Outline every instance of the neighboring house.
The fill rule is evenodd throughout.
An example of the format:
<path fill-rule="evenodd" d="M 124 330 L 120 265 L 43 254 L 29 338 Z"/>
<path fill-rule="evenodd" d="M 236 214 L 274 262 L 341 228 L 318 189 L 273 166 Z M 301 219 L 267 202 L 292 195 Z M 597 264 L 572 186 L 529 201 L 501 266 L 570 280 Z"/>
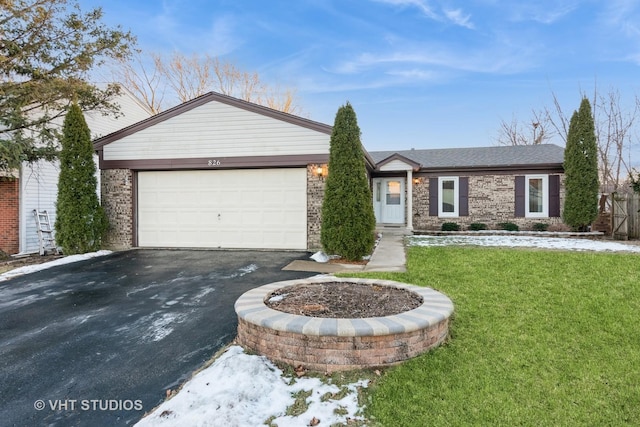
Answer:
<path fill-rule="evenodd" d="M 94 141 L 100 159 L 102 204 L 111 222 L 107 242 L 111 248 L 156 247 L 256 248 L 312 250 L 320 247 L 321 212 L 332 127 L 217 93 L 210 93 Z M 491 226 L 508 221 L 527 227 L 536 222 L 560 224 L 559 214 L 562 201 L 563 149 L 552 145 L 522 147 L 499 147 L 364 153 L 372 185 L 374 210 L 379 224 L 418 229 L 439 229 L 442 223 L 452 221 L 464 224 L 483 222 Z"/>
<path fill-rule="evenodd" d="M 8 254 L 25 253 L 39 252 L 39 239 L 33 210 L 47 210 L 50 216 L 51 226 L 55 223 L 59 162 L 40 161 L 30 164 L 25 162 L 12 179 L 0 178 L 0 249 Z M 114 101 L 120 105 L 120 112 L 116 118 L 112 115 L 106 116 L 101 113 L 93 112 L 85 112 L 85 118 L 93 136 L 96 137 L 107 134 L 149 117 L 152 113 L 133 95 L 123 88 L 121 95 Z M 60 118 L 60 126 L 64 118 Z"/>

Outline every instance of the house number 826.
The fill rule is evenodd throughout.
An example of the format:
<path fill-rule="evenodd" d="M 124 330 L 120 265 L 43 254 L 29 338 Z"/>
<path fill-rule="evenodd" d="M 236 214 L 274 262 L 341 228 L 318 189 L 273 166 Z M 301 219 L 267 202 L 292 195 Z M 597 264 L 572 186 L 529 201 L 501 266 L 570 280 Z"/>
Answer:
<path fill-rule="evenodd" d="M 215 160 L 208 160 L 208 166 L 219 166 L 221 161 L 213 159 Z"/>

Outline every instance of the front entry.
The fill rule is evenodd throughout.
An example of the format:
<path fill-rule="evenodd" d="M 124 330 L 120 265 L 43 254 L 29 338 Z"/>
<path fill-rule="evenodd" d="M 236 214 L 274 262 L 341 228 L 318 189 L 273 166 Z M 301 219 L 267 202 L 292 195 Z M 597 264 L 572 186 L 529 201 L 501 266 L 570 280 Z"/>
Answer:
<path fill-rule="evenodd" d="M 374 178 L 372 182 L 373 184 L 373 204 L 377 224 L 405 224 L 405 177 L 400 178 Z"/>

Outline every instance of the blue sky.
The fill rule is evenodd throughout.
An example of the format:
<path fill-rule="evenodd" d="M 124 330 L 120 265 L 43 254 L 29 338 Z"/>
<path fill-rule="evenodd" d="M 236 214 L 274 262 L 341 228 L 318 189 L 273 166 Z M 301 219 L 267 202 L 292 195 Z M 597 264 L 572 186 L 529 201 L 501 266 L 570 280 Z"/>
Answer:
<path fill-rule="evenodd" d="M 163 0 L 79 0 L 83 8 L 101 5 L 108 25 L 119 24 L 136 34 L 141 50 L 170 53 L 175 50 L 186 54 L 197 53 L 222 57 L 249 71 L 257 71 L 267 83 L 296 87 L 305 117 L 332 125 L 338 107 L 349 101 L 356 111 L 365 147 L 370 150 L 480 146 L 495 145 L 501 119 L 509 122 L 514 115 L 524 123 L 531 118 L 531 110 L 552 106 L 552 90 L 568 115 L 579 107 L 582 92 L 591 95 L 596 81 L 601 91 L 613 87 L 621 92 L 623 104 L 632 103 L 639 88 L 640 54 L 640 2 L 633 0 L 541 0 L 534 1 L 500 0 L 252 0 Z"/>

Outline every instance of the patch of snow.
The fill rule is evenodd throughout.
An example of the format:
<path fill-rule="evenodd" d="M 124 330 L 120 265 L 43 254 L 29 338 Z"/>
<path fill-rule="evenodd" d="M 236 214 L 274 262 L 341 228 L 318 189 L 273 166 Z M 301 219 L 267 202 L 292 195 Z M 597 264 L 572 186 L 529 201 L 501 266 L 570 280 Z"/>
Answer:
<path fill-rule="evenodd" d="M 532 247 L 537 248 L 582 251 L 615 252 L 629 252 L 640 253 L 640 246 L 636 245 L 619 243 L 608 241 L 571 238 L 537 237 L 525 236 L 503 235 L 498 236 L 486 235 L 471 236 L 465 235 L 452 235 L 450 236 L 414 236 L 409 239 L 409 244 L 415 246 L 477 246 L 500 247 Z"/>
<path fill-rule="evenodd" d="M 320 251 L 319 251 L 310 256 L 310 258 L 313 260 L 320 263 L 326 263 L 328 262 L 330 258 L 324 252 Z"/>
<path fill-rule="evenodd" d="M 230 274 L 231 275 L 221 276 L 221 278 L 225 279 L 229 279 L 238 277 L 242 277 L 255 271 L 259 268 L 256 264 L 251 264 L 246 266 L 245 266 L 238 269 L 238 272 Z"/>
<path fill-rule="evenodd" d="M 0 281 L 8 280 L 14 277 L 47 269 L 57 266 L 67 264 L 101 256 L 104 256 L 112 253 L 112 251 L 106 250 L 100 250 L 100 251 L 83 254 L 73 255 L 68 256 L 44 263 L 16 268 L 0 275 Z"/>
<path fill-rule="evenodd" d="M 175 323 L 181 323 L 184 319 L 184 315 L 180 315 L 173 313 L 165 313 L 158 318 L 154 320 L 148 328 L 146 334 L 142 337 L 148 339 L 150 338 L 153 341 L 160 341 L 171 333 L 172 333 L 174 329 L 172 325 Z"/>
<path fill-rule="evenodd" d="M 135 425 L 140 427 L 159 426 L 191 425 L 219 427 L 236 426 L 262 426 L 267 419 L 276 417 L 271 423 L 279 427 L 308 425 L 313 417 L 318 418 L 324 427 L 338 423 L 346 424 L 348 418 L 357 418 L 360 408 L 357 403 L 357 388 L 369 386 L 367 381 L 358 381 L 347 386 L 349 393 L 340 400 L 329 400 L 322 402 L 321 397 L 327 393 L 336 393 L 340 390 L 337 386 L 323 383 L 317 378 L 283 378 L 283 372 L 264 356 L 246 355 L 240 346 L 232 346 L 210 366 L 197 374 L 183 386 L 179 393 L 162 404 Z M 302 390 L 312 390 L 312 395 L 307 400 L 309 406 L 307 412 L 295 417 L 285 415 L 287 407 L 293 404 L 295 399 L 292 394 Z M 344 415 L 338 415 L 334 411 L 339 408 L 343 409 Z"/>
<path fill-rule="evenodd" d="M 268 302 L 270 302 L 270 303 L 282 301 L 288 294 L 284 294 L 272 296 L 273 297 L 269 298 Z"/>
<path fill-rule="evenodd" d="M 259 267 L 255 264 L 250 264 L 250 265 L 243 267 L 239 269 L 241 274 L 239 275 L 243 276 L 247 274 L 251 273 L 257 270 L 258 268 Z"/>

